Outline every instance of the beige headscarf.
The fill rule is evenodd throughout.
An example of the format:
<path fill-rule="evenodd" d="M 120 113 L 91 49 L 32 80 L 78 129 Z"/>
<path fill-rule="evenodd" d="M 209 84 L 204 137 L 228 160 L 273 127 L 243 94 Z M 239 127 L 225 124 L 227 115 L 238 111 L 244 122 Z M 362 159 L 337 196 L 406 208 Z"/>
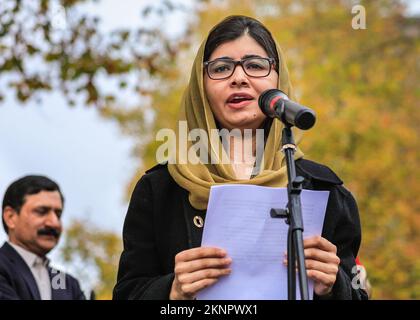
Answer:
<path fill-rule="evenodd" d="M 274 120 L 267 138 L 260 172 L 254 177 L 248 180 L 237 180 L 231 165 L 222 163 L 214 164 L 193 163 L 182 164 L 181 158 L 185 160 L 186 155 L 181 153 L 179 148 L 176 149 L 176 163 L 167 165 L 169 172 L 177 184 L 189 192 L 189 201 L 194 208 L 202 210 L 207 208 L 210 188 L 214 185 L 225 184 L 248 184 L 273 187 L 285 187 L 287 183 L 287 173 L 284 156 L 281 150 L 281 132 L 283 125 L 280 121 Z M 179 121 L 187 121 L 187 131 L 197 128 L 204 129 L 208 133 L 210 153 L 217 154 L 218 159 L 223 159 L 221 153 L 225 152 L 215 140 L 211 139 L 210 130 L 218 129 L 204 89 L 203 74 L 203 64 L 204 50 L 207 39 L 205 39 L 199 49 L 193 66 L 189 84 L 184 93 L 181 104 Z M 279 81 L 278 88 L 284 92 L 293 100 L 295 100 L 283 53 L 276 43 L 280 63 L 279 70 Z M 301 141 L 302 131 L 293 128 L 296 145 Z M 295 159 L 301 158 L 304 154 L 298 149 L 295 155 Z M 192 145 L 192 141 L 188 141 L 188 151 Z M 176 136 L 179 137 L 179 131 Z"/>

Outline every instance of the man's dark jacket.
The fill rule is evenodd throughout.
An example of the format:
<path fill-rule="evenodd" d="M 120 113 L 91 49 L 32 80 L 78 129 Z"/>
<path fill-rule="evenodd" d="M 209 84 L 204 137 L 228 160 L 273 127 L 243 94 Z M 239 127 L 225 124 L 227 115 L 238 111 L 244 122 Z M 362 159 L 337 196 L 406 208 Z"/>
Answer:
<path fill-rule="evenodd" d="M 0 249 L 0 300 L 40 300 L 40 294 L 34 277 L 27 264 L 14 248 L 6 242 Z M 81 290 L 78 281 L 74 278 L 67 274 L 63 274 L 58 271 L 48 267 L 48 269 L 52 285 L 51 296 L 51 300 L 84 300 L 85 296 Z"/>
<path fill-rule="evenodd" d="M 120 259 L 118 278 L 113 294 L 113 299 L 168 299 L 174 275 L 174 258 L 177 253 L 187 249 L 200 246 L 202 234 L 202 228 L 197 227 L 193 222 L 194 216 L 201 216 L 204 220 L 206 211 L 193 208 L 188 200 L 188 192 L 177 184 L 170 175 L 166 165 L 158 165 L 147 171 L 137 184 L 133 193 L 125 220 L 123 234 L 124 249 Z M 330 191 L 326 214 L 324 222 L 322 236 L 337 246 L 337 254 L 341 260 L 337 277 L 330 299 L 367 299 L 366 293 L 362 290 L 352 288 L 352 280 L 355 275 L 355 258 L 358 252 L 361 240 L 361 229 L 358 211 L 356 203 L 350 192 L 343 187 L 342 182 L 332 170 L 327 167 L 308 160 L 301 159 L 296 162 L 296 172 L 305 178 L 304 189 Z M 321 299 L 315 295 L 313 299 Z"/>

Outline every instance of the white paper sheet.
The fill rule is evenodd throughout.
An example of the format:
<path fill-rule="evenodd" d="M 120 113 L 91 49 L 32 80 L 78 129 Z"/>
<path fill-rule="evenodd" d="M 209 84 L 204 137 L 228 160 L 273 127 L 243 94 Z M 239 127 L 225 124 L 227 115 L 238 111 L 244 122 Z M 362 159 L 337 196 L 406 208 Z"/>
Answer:
<path fill-rule="evenodd" d="M 232 260 L 230 275 L 222 277 L 216 284 L 199 292 L 196 299 L 205 300 L 283 300 L 287 299 L 287 267 L 283 265 L 284 253 L 287 248 L 287 238 L 288 226 L 283 219 L 270 217 L 270 208 L 285 208 L 287 203 L 287 188 L 274 188 L 249 185 L 222 185 L 211 188 L 203 233 L 202 246 L 213 246 L 225 249 Z M 319 191 L 303 190 L 301 194 L 302 212 L 304 224 L 304 239 L 317 235 L 321 235 L 329 193 L 328 191 Z M 309 291 L 311 300 L 313 296 L 313 282 L 309 280 Z M 300 298 L 298 282 L 297 283 L 297 298 Z"/>

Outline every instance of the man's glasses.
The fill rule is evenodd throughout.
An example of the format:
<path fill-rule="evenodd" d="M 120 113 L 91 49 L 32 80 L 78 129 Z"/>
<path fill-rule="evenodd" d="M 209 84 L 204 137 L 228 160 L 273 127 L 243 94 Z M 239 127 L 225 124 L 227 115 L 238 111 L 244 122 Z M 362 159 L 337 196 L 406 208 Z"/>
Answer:
<path fill-rule="evenodd" d="M 236 61 L 231 59 L 225 58 L 216 59 L 212 61 L 203 62 L 205 67 L 208 75 L 211 79 L 215 80 L 219 80 L 226 79 L 232 76 L 236 68 L 240 64 L 244 71 L 248 76 L 257 78 L 264 77 L 268 76 L 271 72 L 272 66 L 276 61 L 272 58 L 250 57 L 240 60 Z"/>

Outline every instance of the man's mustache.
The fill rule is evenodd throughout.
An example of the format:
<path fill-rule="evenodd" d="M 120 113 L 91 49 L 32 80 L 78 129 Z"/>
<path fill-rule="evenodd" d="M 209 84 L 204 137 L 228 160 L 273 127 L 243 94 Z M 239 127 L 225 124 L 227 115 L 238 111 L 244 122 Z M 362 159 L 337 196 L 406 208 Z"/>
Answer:
<path fill-rule="evenodd" d="M 56 237 L 54 238 L 59 238 L 60 234 L 60 233 L 57 229 L 53 228 L 41 228 L 43 229 L 39 229 L 37 233 L 39 235 L 50 235 Z"/>

